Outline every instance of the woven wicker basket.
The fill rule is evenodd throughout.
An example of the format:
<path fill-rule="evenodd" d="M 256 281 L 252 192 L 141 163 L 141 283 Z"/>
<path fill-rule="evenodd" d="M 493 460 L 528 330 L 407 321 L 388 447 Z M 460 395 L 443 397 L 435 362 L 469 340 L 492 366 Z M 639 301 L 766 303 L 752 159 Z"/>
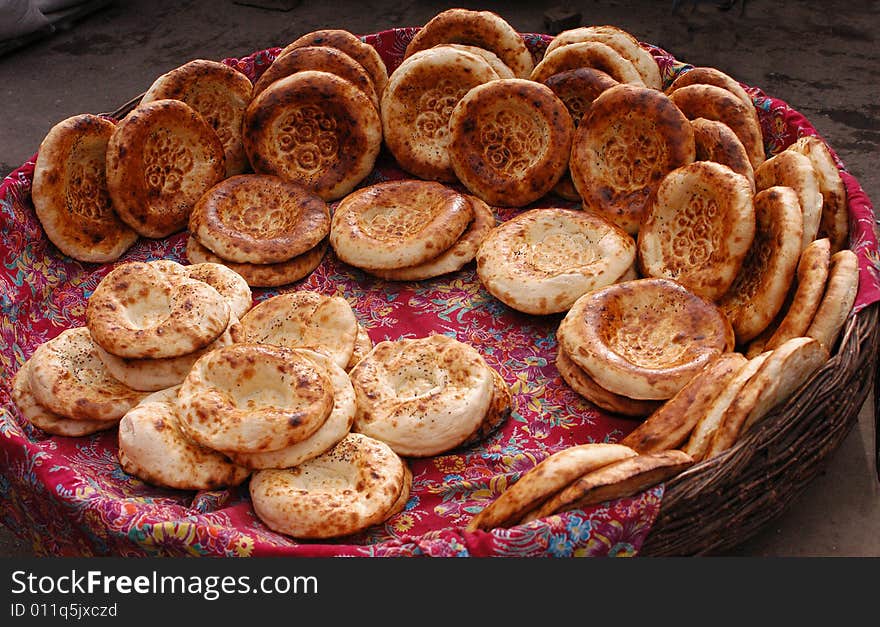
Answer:
<path fill-rule="evenodd" d="M 841 334 L 837 351 L 827 363 L 801 386 L 784 405 L 777 408 L 724 453 L 695 465 L 666 483 L 661 510 L 640 552 L 641 556 L 683 556 L 716 554 L 733 548 L 749 539 L 789 508 L 814 477 L 825 468 L 831 456 L 858 421 L 858 415 L 876 381 L 875 402 L 880 390 L 880 378 L 876 377 L 878 345 L 880 341 L 878 302 L 850 316 Z M 119 119 L 133 109 L 143 97 L 142 93 L 106 115 Z M 880 431 L 880 406 L 874 414 Z M 880 450 L 877 446 L 878 478 L 880 474 Z"/>

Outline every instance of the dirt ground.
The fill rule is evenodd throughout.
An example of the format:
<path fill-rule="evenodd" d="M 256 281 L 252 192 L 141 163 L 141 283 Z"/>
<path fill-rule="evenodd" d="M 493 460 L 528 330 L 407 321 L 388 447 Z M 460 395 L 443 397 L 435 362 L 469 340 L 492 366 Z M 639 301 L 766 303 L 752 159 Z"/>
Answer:
<path fill-rule="evenodd" d="M 875 164 L 880 144 L 880 104 L 877 99 L 880 74 L 880 49 L 876 40 L 880 27 L 880 2 L 829 1 L 817 2 L 781 2 L 754 0 L 723 10 L 713 1 L 685 2 L 673 14 L 671 0 L 633 2 L 600 0 L 565 3 L 506 2 L 452 3 L 375 0 L 356 2 L 300 2 L 290 11 L 271 10 L 236 2 L 131 1 L 114 3 L 63 31 L 0 57 L 0 93 L 5 119 L 0 131 L 0 174 L 6 174 L 31 156 L 52 124 L 75 113 L 111 111 L 146 89 L 156 76 L 193 58 L 220 59 L 286 43 L 313 29 L 333 27 L 364 34 L 392 27 L 420 25 L 448 6 L 489 9 L 502 14 L 519 32 L 547 32 L 544 14 L 548 9 L 562 7 L 581 14 L 581 24 L 614 24 L 694 65 L 713 66 L 786 102 L 804 114 L 827 140 L 872 199 L 880 198 L 880 171 Z M 880 556 L 880 493 L 874 470 L 874 429 L 871 399 L 860 414 L 860 423 L 833 457 L 829 468 L 779 520 L 731 555 L 777 555 Z M 30 550 L 5 530 L 0 534 L 0 555 L 28 555 Z"/>

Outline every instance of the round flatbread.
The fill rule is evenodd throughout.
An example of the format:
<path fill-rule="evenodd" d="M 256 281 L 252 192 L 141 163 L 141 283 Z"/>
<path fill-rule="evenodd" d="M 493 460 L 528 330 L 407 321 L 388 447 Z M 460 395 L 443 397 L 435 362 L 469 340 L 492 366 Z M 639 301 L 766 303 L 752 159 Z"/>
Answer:
<path fill-rule="evenodd" d="M 405 462 L 384 443 L 353 432 L 327 452 L 294 468 L 261 470 L 253 474 L 249 485 L 250 497 L 256 514 L 270 529 L 296 538 L 315 539 L 345 536 L 364 530 L 383 521 L 394 512 L 406 483 Z"/>
<path fill-rule="evenodd" d="M 831 258 L 827 282 L 824 295 L 805 335 L 815 339 L 830 353 L 835 345 L 840 332 L 851 312 L 858 294 L 859 278 L 858 258 L 851 250 L 845 249 L 833 254 Z"/>
<path fill-rule="evenodd" d="M 181 428 L 187 437 L 206 447 L 223 452 L 256 453 L 279 450 L 302 441 L 314 434 L 325 422 L 333 406 L 333 387 L 326 370 L 304 356 L 284 347 L 260 344 L 237 343 L 210 352 L 199 358 L 183 382 L 178 395 Z"/>
<path fill-rule="evenodd" d="M 848 246 L 849 218 L 846 189 L 834 157 L 826 143 L 815 136 L 803 136 L 793 143 L 787 149 L 807 156 L 810 160 L 819 184 L 820 191 L 823 197 L 822 212 L 818 234 L 819 237 L 826 237 L 830 240 L 832 254 Z"/>
<path fill-rule="evenodd" d="M 571 116 L 574 127 L 578 127 L 583 116 L 597 96 L 606 90 L 620 83 L 602 70 L 588 67 L 581 67 L 560 72 L 547 77 L 543 82 L 563 101 Z"/>
<path fill-rule="evenodd" d="M 505 20 L 498 14 L 488 11 L 477 11 L 461 8 L 452 8 L 439 13 L 426 23 L 415 35 L 406 48 L 404 58 L 408 58 L 417 52 L 444 43 L 456 43 L 477 46 L 491 51 L 503 61 L 518 78 L 528 78 L 534 66 L 534 61 L 521 35 Z"/>
<path fill-rule="evenodd" d="M 212 287 L 204 282 L 182 276 L 175 271 L 169 272 L 154 264 L 145 262 L 129 262 L 116 267 L 101 280 L 89 298 L 86 313 L 87 326 L 95 342 L 108 352 L 126 358 L 155 358 L 176 357 L 188 354 L 210 344 L 222 334 L 229 324 L 230 310 L 226 300 Z"/>
<path fill-rule="evenodd" d="M 308 70 L 299 72 L 275 81 L 250 102 L 244 117 L 242 131 L 245 149 L 255 172 L 262 174 L 272 174 L 301 185 L 327 201 L 339 199 L 348 193 L 372 171 L 382 143 L 382 129 L 379 114 L 366 95 L 352 83 L 328 72 Z"/>
<path fill-rule="evenodd" d="M 333 406 L 325 422 L 313 435 L 302 441 L 287 447 L 274 451 L 259 453 L 229 453 L 229 457 L 236 463 L 251 469 L 286 468 L 297 466 L 326 452 L 349 434 L 355 416 L 356 400 L 353 388 L 347 373 L 331 359 L 325 355 L 304 349 L 293 349 L 299 354 L 304 356 L 326 371 L 333 387 Z"/>
<path fill-rule="evenodd" d="M 120 419 L 125 412 L 141 400 L 144 394 L 128 387 L 111 376 L 99 358 L 87 327 L 76 327 L 64 331 L 54 338 L 40 345 L 31 357 L 28 372 L 31 392 L 39 404 L 54 413 L 68 419 L 106 422 Z"/>
<path fill-rule="evenodd" d="M 752 188 L 747 179 L 726 166 L 714 162 L 698 161 L 672 171 L 661 182 L 656 197 L 640 227 L 638 238 L 638 257 L 640 273 L 647 277 L 661 277 L 675 280 L 700 296 L 715 301 L 725 294 L 737 276 L 754 237 L 755 229 L 755 213 Z"/>
<path fill-rule="evenodd" d="M 271 297 L 258 304 L 241 319 L 241 336 L 245 342 L 283 346 L 289 348 L 303 348 L 327 355 L 340 367 L 345 368 L 352 357 L 358 334 L 358 323 L 351 305 L 342 296 L 329 296 L 316 292 L 300 290 Z"/>
<path fill-rule="evenodd" d="M 283 262 L 309 251 L 330 234 L 330 211 L 325 201 L 302 186 L 271 175 L 247 174 L 228 178 L 209 189 L 200 199 L 194 208 L 189 221 L 189 230 L 202 244 L 224 259 L 238 263 L 266 264 Z"/>
<path fill-rule="evenodd" d="M 524 474 L 477 514 L 468 524 L 467 529 L 473 531 L 481 529 L 487 531 L 495 528 L 514 526 L 527 513 L 540 505 L 554 494 L 584 474 L 620 460 L 635 456 L 636 452 L 630 448 L 619 444 L 605 443 L 588 443 L 569 447 L 552 453 Z"/>
<path fill-rule="evenodd" d="M 646 209 L 652 201 L 661 180 L 674 169 L 694 161 L 695 153 L 693 130 L 688 120 L 669 98 L 657 90 L 622 84 L 606 90 L 595 99 L 575 134 L 571 152 L 570 168 L 572 179 L 585 206 L 603 215 L 632 235 L 637 233 Z"/>
<path fill-rule="evenodd" d="M 343 52 L 362 65 L 371 77 L 376 93 L 380 98 L 386 86 L 388 79 L 388 72 L 384 62 L 376 49 L 351 32 L 341 29 L 321 29 L 304 34 L 283 48 L 278 55 L 279 59 L 297 48 L 318 46 L 335 48 Z"/>
<path fill-rule="evenodd" d="M 748 179 L 753 190 L 755 189 L 754 171 L 744 146 L 734 132 L 723 122 L 701 118 L 690 120 L 694 130 L 695 147 L 696 151 L 695 156 L 696 161 L 710 161 L 726 165 L 736 172 L 744 176 Z"/>
<path fill-rule="evenodd" d="M 485 58 L 470 52 L 448 46 L 439 46 L 416 53 L 404 61 L 392 74 L 382 98 L 381 115 L 385 143 L 402 169 L 422 179 L 452 182 L 456 180 L 448 152 L 450 137 L 448 126 L 450 116 L 456 104 L 473 87 L 500 78 Z"/>
<path fill-rule="evenodd" d="M 382 182 L 360 189 L 344 198 L 335 209 L 331 224 L 330 243 L 340 260 L 359 268 L 386 270 L 404 268 L 428 262 L 450 248 L 464 232 L 474 215 L 472 204 L 465 195 L 440 183 L 413 179 Z"/>
<path fill-rule="evenodd" d="M 669 94 L 682 87 L 695 84 L 709 84 L 725 89 L 733 94 L 753 111 L 757 122 L 757 112 L 754 106 L 754 101 L 738 81 L 717 68 L 706 66 L 696 66 L 678 74 L 666 91 Z"/>
<path fill-rule="evenodd" d="M 482 243 L 496 225 L 496 220 L 491 208 L 481 200 L 473 196 L 467 196 L 473 208 L 473 219 L 458 240 L 448 249 L 429 261 L 421 264 L 397 269 L 383 270 L 370 269 L 371 273 L 387 280 L 404 281 L 417 281 L 432 278 L 457 271 L 474 259 Z"/>
<path fill-rule="evenodd" d="M 224 265 L 244 278 L 250 287 L 280 287 L 294 283 L 304 278 L 313 272 L 321 263 L 328 247 L 328 238 L 310 250 L 289 260 L 273 264 L 255 264 L 230 262 L 219 257 L 193 237 L 187 238 L 186 253 L 189 262 L 195 264 L 211 262 Z"/>
<path fill-rule="evenodd" d="M 194 443 L 183 434 L 179 425 L 177 402 L 178 386 L 149 395 L 124 415 L 119 423 L 118 442 L 118 457 L 123 470 L 152 485 L 181 490 L 212 490 L 239 485 L 250 475 L 249 470 L 235 464 L 222 454 Z"/>
<path fill-rule="evenodd" d="M 723 122 L 737 135 L 746 150 L 753 168 L 757 169 L 765 159 L 762 130 L 755 114 L 753 106 L 749 106 L 729 90 L 710 84 L 698 83 L 677 88 L 669 93 L 669 97 L 689 120 L 701 118 Z"/>
<path fill-rule="evenodd" d="M 486 237 L 477 254 L 477 274 L 484 287 L 497 298 L 512 308 L 525 313 L 541 315 L 566 311 L 582 294 L 613 283 L 625 273 L 635 260 L 636 246 L 633 238 L 605 218 L 590 211 L 550 208 L 535 208 L 522 213 L 500 224 Z"/>
<path fill-rule="evenodd" d="M 450 141 L 448 153 L 455 174 L 469 191 L 491 205 L 510 206 L 524 206 L 550 192 L 567 171 L 573 132 L 572 120 L 564 104 L 546 85 L 519 78 L 496 80 L 474 87 L 456 105 L 449 120 Z"/>
<path fill-rule="evenodd" d="M 661 401 L 642 400 L 634 399 L 611 392 L 603 388 L 598 384 L 581 368 L 570 359 L 561 346 L 557 352 L 556 366 L 563 380 L 576 392 L 601 409 L 617 414 L 630 417 L 647 417 L 661 406 Z"/>
<path fill-rule="evenodd" d="M 734 339 L 730 324 L 717 306 L 689 291 L 679 283 L 666 279 L 649 278 L 615 284 L 589 292 L 577 300 L 558 327 L 557 336 L 560 345 L 569 357 L 603 388 L 629 398 L 651 400 L 665 400 L 673 396 L 694 376 L 719 354 L 732 350 Z"/>
<path fill-rule="evenodd" d="M 182 383 L 196 361 L 204 354 L 222 346 L 227 346 L 241 340 L 240 325 L 237 317 L 231 314 L 229 326 L 218 338 L 204 347 L 193 352 L 176 357 L 158 358 L 125 358 L 110 353 L 97 344 L 95 346 L 98 356 L 111 376 L 134 390 L 149 392 L 154 392 L 176 386 Z"/>
<path fill-rule="evenodd" d="M 555 36 L 545 49 L 545 56 L 561 46 L 582 42 L 595 41 L 608 45 L 633 64 L 647 88 L 662 89 L 662 81 L 658 65 L 651 54 L 639 44 L 638 40 L 631 34 L 615 26 L 609 25 L 595 25 L 575 28 L 564 31 Z"/>
<path fill-rule="evenodd" d="M 107 145 L 116 128 L 111 121 L 89 114 L 81 114 L 66 119 L 54 125 L 41 143 L 35 164 L 31 196 L 36 214 L 49 240 L 63 253 L 79 261 L 104 263 L 116 260 L 137 240 L 138 235 L 120 219 L 113 209 L 107 187 L 105 168 Z"/>
<path fill-rule="evenodd" d="M 225 176 L 231 176 L 245 172 L 249 167 L 241 137 L 241 123 L 245 109 L 251 98 L 252 83 L 242 72 L 222 62 L 196 58 L 158 77 L 148 89 L 140 101 L 141 105 L 160 99 L 176 99 L 186 103 L 201 115 L 216 132 L 223 146 L 225 157 Z"/>
<path fill-rule="evenodd" d="M 530 76 L 531 80 L 543 83 L 549 76 L 568 70 L 585 67 L 593 68 L 603 71 L 619 82 L 645 87 L 645 83 L 633 63 L 607 44 L 597 41 L 584 41 L 561 46 L 544 55 L 543 59 L 536 65 Z"/>
<path fill-rule="evenodd" d="M 144 237 L 161 238 L 186 228 L 191 210 L 203 193 L 226 176 L 224 148 L 219 136 L 198 112 L 180 100 L 160 99 L 138 106 L 119 122 L 108 144 L 106 156 L 107 188 L 115 211 L 125 223 Z"/>
<path fill-rule="evenodd" d="M 379 100 L 372 78 L 363 66 L 343 51 L 327 46 L 303 46 L 292 50 L 274 60 L 253 85 L 252 99 L 257 96 L 275 81 L 300 71 L 315 70 L 332 73 L 350 82 L 363 91 L 378 110 Z"/>
<path fill-rule="evenodd" d="M 108 421 L 75 419 L 66 418 L 40 405 L 32 393 L 29 378 L 30 360 L 26 360 L 15 374 L 12 381 L 11 397 L 23 417 L 33 425 L 49 434 L 68 437 L 81 437 L 113 428 L 118 424 L 119 419 L 113 419 Z"/>
<path fill-rule="evenodd" d="M 759 335 L 771 322 L 781 309 L 794 278 L 802 247 L 803 221 L 796 193 L 790 187 L 774 186 L 760 192 L 754 196 L 756 223 L 754 239 L 736 279 L 728 291 L 718 302 L 734 328 L 738 345 L 743 345 Z"/>
<path fill-rule="evenodd" d="M 476 348 L 448 336 L 432 335 L 422 338 L 380 342 L 351 370 L 350 376 L 357 398 L 357 411 L 353 430 L 385 442 L 401 456 L 428 457 L 448 451 L 462 444 L 482 423 L 490 407 L 494 382 L 492 371 Z"/>
<path fill-rule="evenodd" d="M 822 213 L 823 199 L 815 171 L 809 158 L 795 151 L 785 150 L 766 160 L 755 171 L 756 190 L 760 191 L 776 185 L 791 187 L 797 194 L 802 213 L 803 227 L 802 250 L 817 238 Z"/>

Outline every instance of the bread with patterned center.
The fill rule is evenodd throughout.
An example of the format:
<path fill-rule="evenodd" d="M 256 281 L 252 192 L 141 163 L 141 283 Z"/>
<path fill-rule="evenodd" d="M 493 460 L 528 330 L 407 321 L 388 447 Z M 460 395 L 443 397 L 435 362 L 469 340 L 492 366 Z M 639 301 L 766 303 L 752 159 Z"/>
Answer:
<path fill-rule="evenodd" d="M 382 98 L 381 111 L 384 142 L 402 169 L 422 179 L 450 182 L 456 181 L 456 175 L 451 165 L 448 150 L 451 138 L 448 128 L 449 119 L 456 104 L 473 87 L 499 78 L 498 74 L 482 56 L 463 49 L 441 45 L 417 53 L 409 57 L 392 73 Z"/>
<path fill-rule="evenodd" d="M 226 176 L 225 150 L 218 134 L 196 110 L 180 100 L 159 99 L 138 106 L 119 122 L 108 144 L 106 163 L 107 186 L 114 210 L 126 224 L 145 237 L 161 238 L 185 229 L 192 209 L 203 193 Z"/>
<path fill-rule="evenodd" d="M 183 101 L 199 113 L 216 132 L 223 146 L 225 157 L 225 175 L 230 176 L 243 173 L 250 167 L 243 147 L 241 135 L 241 123 L 245 109 L 251 98 L 252 84 L 245 74 L 222 62 L 204 59 L 194 59 L 159 76 L 154 81 L 140 100 L 140 105 L 162 99 L 172 99 Z"/>
<path fill-rule="evenodd" d="M 108 143 L 116 128 L 112 121 L 90 114 L 83 114 L 70 117 L 54 125 L 41 143 L 34 168 L 31 196 L 36 214 L 48 238 L 62 253 L 80 261 L 103 263 L 116 260 L 136 242 L 138 235 L 115 212 L 108 192 L 105 166 Z"/>
<path fill-rule="evenodd" d="M 603 388 L 630 398 L 652 400 L 666 400 L 675 394 L 708 363 L 720 354 L 733 349 L 734 337 L 729 321 L 714 303 L 698 296 L 675 281 L 659 278 L 649 278 L 615 284 L 586 293 L 576 301 L 559 325 L 556 338 L 567 355 Z"/>
<path fill-rule="evenodd" d="M 640 227 L 638 238 L 638 261 L 642 276 L 669 278 L 677 281 L 700 296 L 715 301 L 724 295 L 738 275 L 755 234 L 755 213 L 752 188 L 747 179 L 726 166 L 714 162 L 698 161 L 673 170 L 661 182 L 654 202 L 650 207 Z"/>
<path fill-rule="evenodd" d="M 494 80 L 471 89 L 456 105 L 449 119 L 450 143 L 448 153 L 455 174 L 469 191 L 491 205 L 520 207 L 535 201 L 551 191 L 566 173 L 573 132 L 572 120 L 563 102 L 545 85 L 530 80 L 514 78 Z"/>
<path fill-rule="evenodd" d="M 643 87 L 622 84 L 607 89 L 596 98 L 576 131 L 571 151 L 570 169 L 572 180 L 586 207 L 603 215 L 632 235 L 637 233 L 643 217 L 662 179 L 674 169 L 695 161 L 694 133 L 691 124 L 674 103 L 661 92 Z"/>
<path fill-rule="evenodd" d="M 330 211 L 325 201 L 301 185 L 270 175 L 246 174 L 227 178 L 211 188 L 199 199 L 189 219 L 189 230 L 201 243 L 223 259 L 238 263 L 266 264 L 283 262 L 309 251 L 330 234 Z"/>
<path fill-rule="evenodd" d="M 771 322 L 781 310 L 793 281 L 802 249 L 803 220 L 796 192 L 789 187 L 773 186 L 756 194 L 754 200 L 756 221 L 755 236 L 737 277 L 729 289 L 717 302 L 732 324 L 736 334 L 737 344 L 741 345 L 758 336 Z"/>
<path fill-rule="evenodd" d="M 329 72 L 349 81 L 363 91 L 378 110 L 379 100 L 372 78 L 363 66 L 343 51 L 329 46 L 304 46 L 291 50 L 287 53 L 276 58 L 256 81 L 253 86 L 251 98 L 255 98 L 267 87 L 276 81 L 299 71 L 314 70 Z"/>
<path fill-rule="evenodd" d="M 426 263 L 450 248 L 464 232 L 474 215 L 472 204 L 465 195 L 450 187 L 437 182 L 410 179 L 383 182 L 359 189 L 345 197 L 335 209 L 331 223 L 330 243 L 340 260 L 363 269 L 392 270 Z"/>
<path fill-rule="evenodd" d="M 322 455 L 291 468 L 261 470 L 253 474 L 249 486 L 250 496 L 255 512 L 262 522 L 276 532 L 303 539 L 319 539 L 346 536 L 359 532 L 384 521 L 400 509 L 401 493 L 407 489 L 406 463 L 384 443 L 357 433 L 351 433 L 334 447 Z"/>
<path fill-rule="evenodd" d="M 512 308 L 529 314 L 542 315 L 566 311 L 582 294 L 613 283 L 625 273 L 635 259 L 636 245 L 632 237 L 604 217 L 587 210 L 552 208 L 536 208 L 524 212 L 498 225 L 485 239 L 477 254 L 477 273 L 482 284 L 491 294 Z"/>
<path fill-rule="evenodd" d="M 252 100 L 245 113 L 242 130 L 244 146 L 254 171 L 259 174 L 270 174 L 298 184 L 313 192 L 326 201 L 336 200 L 346 195 L 371 172 L 382 144 L 382 128 L 379 114 L 363 91 L 350 82 L 334 74 L 315 70 L 305 70 L 275 81 Z"/>

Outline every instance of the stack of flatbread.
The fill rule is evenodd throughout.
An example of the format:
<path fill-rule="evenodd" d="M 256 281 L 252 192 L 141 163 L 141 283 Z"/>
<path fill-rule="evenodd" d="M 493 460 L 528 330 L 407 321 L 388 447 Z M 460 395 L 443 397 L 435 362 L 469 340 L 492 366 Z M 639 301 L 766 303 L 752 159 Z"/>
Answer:
<path fill-rule="evenodd" d="M 324 200 L 300 185 L 272 175 L 244 174 L 229 177 L 211 188 L 200 198 L 189 218 L 189 235 L 186 252 L 190 263 L 210 262 L 225 265 L 240 275 L 251 287 L 277 287 L 296 282 L 311 273 L 320 263 L 327 249 L 330 226 L 330 211 Z"/>
<path fill-rule="evenodd" d="M 472 260 L 484 239 L 495 225 L 495 218 L 491 209 L 478 198 L 437 182 L 411 179 L 374 184 L 350 194 L 339 203 L 333 215 L 330 232 L 330 243 L 338 259 L 387 280 L 423 280 L 456 271 Z"/>

